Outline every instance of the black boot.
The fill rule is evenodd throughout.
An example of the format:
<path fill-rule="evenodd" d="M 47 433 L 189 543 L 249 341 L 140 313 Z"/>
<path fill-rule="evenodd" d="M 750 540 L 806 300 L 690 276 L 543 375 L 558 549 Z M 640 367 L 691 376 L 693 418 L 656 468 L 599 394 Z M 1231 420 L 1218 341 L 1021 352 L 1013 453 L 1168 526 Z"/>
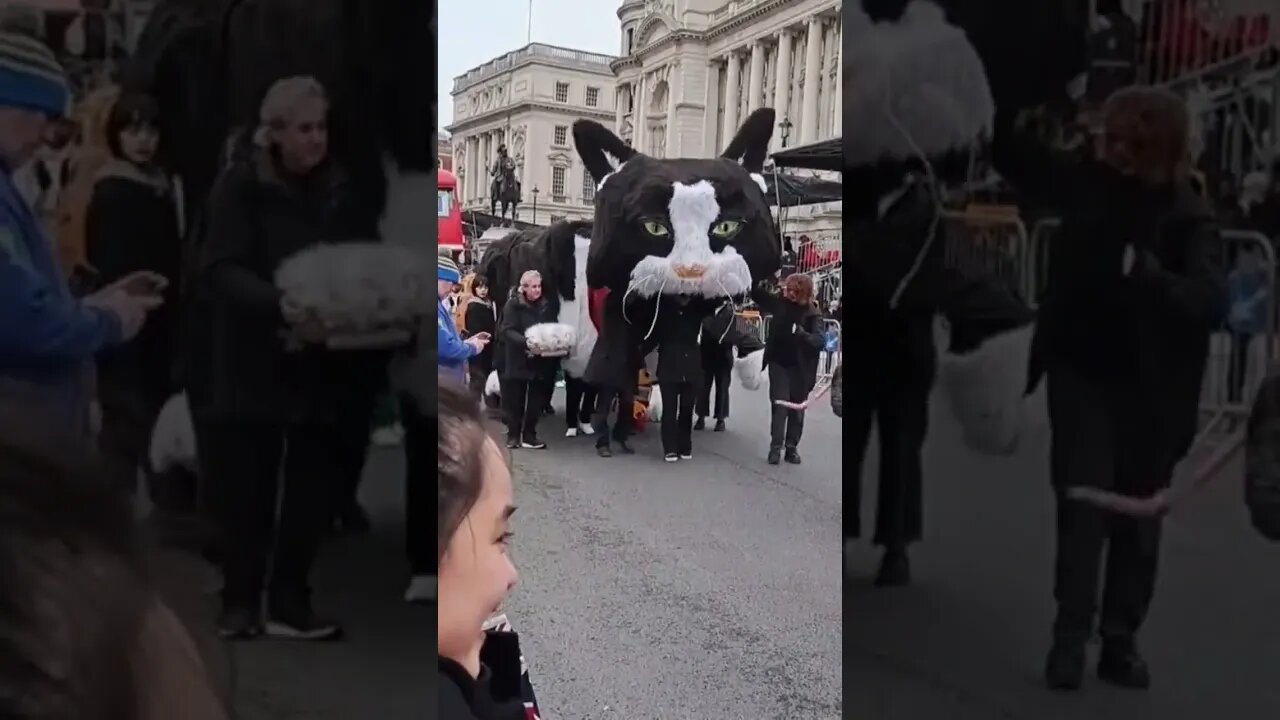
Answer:
<path fill-rule="evenodd" d="M 1078 643 L 1056 641 L 1048 654 L 1045 670 L 1045 680 L 1048 687 L 1054 690 L 1078 690 L 1082 684 L 1086 660 L 1085 645 Z"/>
<path fill-rule="evenodd" d="M 1136 646 L 1132 639 L 1104 639 L 1102 650 L 1097 669 L 1099 679 L 1110 684 L 1129 689 L 1146 689 L 1150 687 L 1151 680 L 1148 666 L 1137 650 Z"/>
<path fill-rule="evenodd" d="M 784 455 L 784 460 L 789 464 L 797 465 L 801 464 L 801 459 L 796 448 L 787 448 Z"/>
<path fill-rule="evenodd" d="M 715 423 L 713 431 L 716 432 L 724 432 L 726 429 L 726 423 L 724 419 L 717 419 Z"/>
<path fill-rule="evenodd" d="M 781 460 L 781 449 L 777 448 L 771 448 L 768 453 L 767 460 L 768 464 L 773 465 L 778 465 Z"/>
<path fill-rule="evenodd" d="M 886 548 L 883 553 L 879 569 L 874 582 L 877 587 L 902 587 L 910 584 L 911 578 L 909 561 L 905 548 Z"/>
<path fill-rule="evenodd" d="M 706 426 L 705 418 L 700 416 L 696 420 L 693 427 L 694 430 L 699 431 L 705 430 Z"/>

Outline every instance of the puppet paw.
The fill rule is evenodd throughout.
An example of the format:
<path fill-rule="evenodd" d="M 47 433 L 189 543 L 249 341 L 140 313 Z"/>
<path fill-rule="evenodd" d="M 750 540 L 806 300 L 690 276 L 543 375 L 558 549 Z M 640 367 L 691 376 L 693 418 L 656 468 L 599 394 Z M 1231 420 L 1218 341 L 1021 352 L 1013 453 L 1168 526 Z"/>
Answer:
<path fill-rule="evenodd" d="M 149 451 L 149 458 L 152 470 L 158 473 L 166 472 L 177 467 L 193 470 L 196 468 L 196 441 L 194 428 L 185 393 L 180 393 L 170 398 L 163 407 L 158 417 L 152 434 Z"/>
<path fill-rule="evenodd" d="M 753 391 L 758 390 L 763 382 L 763 363 L 764 349 L 759 349 L 735 360 L 734 368 L 743 387 Z"/>

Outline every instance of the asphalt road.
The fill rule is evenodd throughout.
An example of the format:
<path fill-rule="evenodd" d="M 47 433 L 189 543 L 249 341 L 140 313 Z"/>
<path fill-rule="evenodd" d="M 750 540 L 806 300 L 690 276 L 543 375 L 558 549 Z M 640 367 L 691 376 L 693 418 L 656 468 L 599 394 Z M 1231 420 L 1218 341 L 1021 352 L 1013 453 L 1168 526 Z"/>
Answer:
<path fill-rule="evenodd" d="M 926 454 L 926 539 L 913 553 L 914 587 L 881 591 L 870 586 L 878 556 L 864 544 L 852 555 L 844 593 L 844 688 L 849 717 L 861 720 L 1148 720 L 1190 720 L 1210 717 L 1262 719 L 1280 716 L 1280 546 L 1269 545 L 1250 529 L 1243 506 L 1239 462 L 1227 467 L 1217 481 L 1167 520 L 1160 580 L 1154 605 L 1141 639 L 1154 678 L 1148 693 L 1116 690 L 1096 682 L 1091 670 L 1082 693 L 1065 696 L 1045 691 L 1040 679 L 1053 611 L 1051 592 L 1053 520 L 1047 473 L 1047 442 L 1044 438 L 1005 460 L 975 456 L 964 449 L 944 406 L 935 402 Z"/>

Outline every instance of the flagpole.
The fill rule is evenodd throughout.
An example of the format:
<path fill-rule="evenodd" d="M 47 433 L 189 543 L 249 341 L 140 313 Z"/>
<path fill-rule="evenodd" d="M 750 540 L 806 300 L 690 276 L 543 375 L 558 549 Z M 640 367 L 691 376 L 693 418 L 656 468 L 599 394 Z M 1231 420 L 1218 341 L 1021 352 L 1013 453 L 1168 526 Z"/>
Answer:
<path fill-rule="evenodd" d="M 528 6 L 527 27 L 527 44 L 531 44 L 532 22 L 532 18 L 533 0 L 529 0 Z"/>

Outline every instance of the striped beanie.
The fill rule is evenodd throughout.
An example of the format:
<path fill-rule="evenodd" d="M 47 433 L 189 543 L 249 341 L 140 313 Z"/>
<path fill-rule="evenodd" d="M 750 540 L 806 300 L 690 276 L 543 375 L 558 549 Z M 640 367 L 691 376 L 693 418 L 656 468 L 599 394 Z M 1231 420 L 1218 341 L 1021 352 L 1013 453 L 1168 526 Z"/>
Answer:
<path fill-rule="evenodd" d="M 16 107 L 43 112 L 52 117 L 64 117 L 69 113 L 72 98 L 65 72 L 50 49 L 37 39 L 17 33 L 0 32 L 0 106 Z"/>
<path fill-rule="evenodd" d="M 459 283 L 461 280 L 461 272 L 456 262 L 452 259 L 441 254 L 438 258 L 438 280 Z"/>

